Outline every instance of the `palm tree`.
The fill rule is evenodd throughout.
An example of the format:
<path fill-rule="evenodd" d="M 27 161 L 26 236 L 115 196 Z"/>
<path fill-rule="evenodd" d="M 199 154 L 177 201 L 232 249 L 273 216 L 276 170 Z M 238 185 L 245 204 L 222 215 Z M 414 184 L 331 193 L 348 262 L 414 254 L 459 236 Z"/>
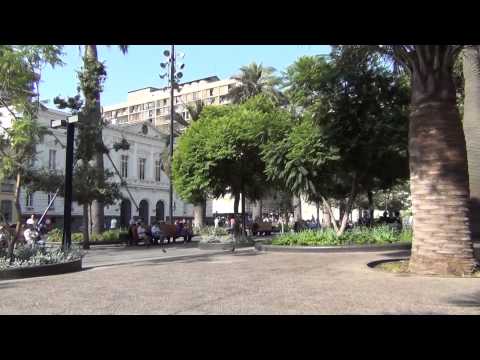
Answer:
<path fill-rule="evenodd" d="M 281 80 L 272 74 L 276 71 L 274 67 L 265 67 L 261 64 L 257 64 L 254 62 L 246 66 L 242 66 L 240 69 L 240 74 L 232 77 L 240 83 L 231 88 L 227 96 L 231 99 L 233 103 L 242 103 L 250 98 L 263 93 L 271 97 L 280 102 L 283 98 L 281 93 L 276 87 L 281 84 Z"/>
<path fill-rule="evenodd" d="M 410 162 L 412 209 L 414 218 L 412 252 L 409 267 L 411 272 L 423 274 L 447 274 L 460 275 L 472 273 L 476 265 L 469 223 L 469 190 L 467 156 L 465 137 L 456 103 L 456 91 L 453 79 L 453 66 L 463 46 L 451 45 L 404 45 L 382 47 L 388 53 L 411 74 L 411 103 L 409 133 L 409 158 Z"/>
<path fill-rule="evenodd" d="M 242 103 L 250 98 L 260 94 L 264 94 L 272 98 L 278 102 L 284 102 L 285 98 L 284 96 L 277 88 L 281 83 L 281 79 L 272 74 L 275 74 L 276 69 L 272 67 L 265 67 L 261 64 L 257 64 L 254 62 L 240 68 L 240 74 L 232 77 L 240 83 L 231 88 L 227 96 L 236 104 Z M 262 199 L 253 202 L 253 217 L 262 216 Z"/>
<path fill-rule="evenodd" d="M 100 98 L 101 89 L 100 78 L 97 78 L 94 87 L 84 88 L 85 106 L 87 109 L 91 109 L 91 114 L 93 119 L 97 119 L 98 123 L 97 142 L 99 144 L 103 144 L 102 129 L 102 124 Z M 94 234 L 98 234 L 104 231 L 104 204 L 98 201 L 94 201 L 91 208 L 92 214 L 91 214 L 93 222 L 92 231 Z M 84 68 L 86 72 L 92 67 L 86 66 L 90 63 L 98 63 L 98 56 L 97 45 L 84 45 Z M 95 166 L 99 169 L 104 170 L 104 161 L 103 157 L 104 153 L 100 147 L 96 152 L 95 159 Z M 128 45 L 118 45 L 122 53 L 126 54 L 128 50 Z"/>
<path fill-rule="evenodd" d="M 473 46 L 466 46 L 463 51 L 463 74 L 465 81 L 464 116 L 463 121 L 467 150 L 469 175 L 470 195 L 470 218 L 473 241 L 480 241 L 480 46 L 477 45 Z"/>
<path fill-rule="evenodd" d="M 204 224 L 204 218 L 206 206 L 206 198 L 202 201 L 194 204 L 194 224 L 199 227 L 202 227 Z M 189 104 L 185 107 L 189 113 L 191 120 L 194 122 L 198 120 L 203 109 L 204 105 L 202 101 L 197 101 L 193 104 Z M 167 176 L 167 177 L 171 179 L 172 174 L 170 157 L 169 148 L 168 143 L 161 155 L 162 167 Z M 176 113 L 175 120 L 180 124 L 188 128 L 189 123 L 183 118 L 181 114 Z"/>

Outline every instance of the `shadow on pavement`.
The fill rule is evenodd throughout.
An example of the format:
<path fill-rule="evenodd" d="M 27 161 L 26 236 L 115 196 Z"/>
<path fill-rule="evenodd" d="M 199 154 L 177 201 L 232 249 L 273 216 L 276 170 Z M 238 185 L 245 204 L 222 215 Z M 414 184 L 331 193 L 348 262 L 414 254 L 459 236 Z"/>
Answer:
<path fill-rule="evenodd" d="M 404 251 L 400 251 L 383 253 L 380 255 L 387 257 L 394 257 L 392 258 L 400 257 L 404 258 L 405 257 L 410 257 L 411 253 L 411 251 L 409 250 L 402 250 Z"/>
<path fill-rule="evenodd" d="M 476 293 L 464 296 L 465 297 L 456 299 L 458 298 L 453 299 L 453 298 L 448 299 L 448 302 L 451 304 L 463 307 L 479 307 L 480 309 L 480 291 L 476 292 Z"/>
<path fill-rule="evenodd" d="M 15 287 L 15 284 L 13 283 L 6 283 L 0 282 L 0 290 L 2 289 L 11 288 Z"/>

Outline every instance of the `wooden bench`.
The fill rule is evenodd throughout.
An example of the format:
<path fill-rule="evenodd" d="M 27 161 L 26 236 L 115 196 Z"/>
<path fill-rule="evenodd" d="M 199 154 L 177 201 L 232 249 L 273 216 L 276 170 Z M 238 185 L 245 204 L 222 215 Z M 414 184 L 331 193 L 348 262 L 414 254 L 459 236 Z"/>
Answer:
<path fill-rule="evenodd" d="M 254 223 L 252 227 L 252 232 L 255 236 L 257 234 L 259 235 L 263 233 L 267 234 L 265 235 L 270 235 L 273 230 L 273 228 L 272 223 L 268 222 L 268 223 L 261 222 L 259 223 Z"/>
<path fill-rule="evenodd" d="M 177 234 L 176 229 L 176 225 L 169 224 L 165 223 L 160 223 L 159 225 L 160 229 L 163 234 L 164 238 L 167 238 L 169 244 L 171 238 L 173 239 L 173 243 L 175 243 L 177 237 L 183 237 L 185 242 L 186 241 L 188 240 L 186 235 L 181 235 Z"/>

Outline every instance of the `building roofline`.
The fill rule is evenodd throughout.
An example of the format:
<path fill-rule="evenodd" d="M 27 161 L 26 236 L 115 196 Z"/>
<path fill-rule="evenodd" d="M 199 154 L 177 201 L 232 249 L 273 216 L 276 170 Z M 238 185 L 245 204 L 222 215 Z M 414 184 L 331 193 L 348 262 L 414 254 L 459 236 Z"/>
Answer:
<path fill-rule="evenodd" d="M 184 86 L 192 83 L 199 82 L 203 80 L 207 80 L 209 82 L 217 81 L 221 81 L 221 79 L 216 75 L 206 77 L 202 78 L 193 80 L 188 82 L 180 83 L 178 84 L 179 88 L 180 86 Z M 153 89 L 154 91 L 165 90 L 169 88 L 169 86 L 161 87 L 163 88 L 158 88 L 150 86 L 145 87 L 134 90 L 128 91 L 128 93 L 132 93 L 147 89 Z"/>

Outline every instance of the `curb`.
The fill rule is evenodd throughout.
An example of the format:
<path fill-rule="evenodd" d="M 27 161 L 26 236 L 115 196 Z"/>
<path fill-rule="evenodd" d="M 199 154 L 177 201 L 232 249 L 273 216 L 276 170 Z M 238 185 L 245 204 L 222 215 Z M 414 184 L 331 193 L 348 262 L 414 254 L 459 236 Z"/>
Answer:
<path fill-rule="evenodd" d="M 320 247 L 298 246 L 267 245 L 263 244 L 255 243 L 255 249 L 259 251 L 282 252 L 292 252 L 315 253 L 349 252 L 361 252 L 397 250 L 411 250 L 411 244 L 399 244 L 377 245 L 365 245 L 343 246 L 326 246 Z"/>
<path fill-rule="evenodd" d="M 20 268 L 9 269 L 0 271 L 0 280 L 6 280 L 28 278 L 33 277 L 48 276 L 80 271 L 82 270 L 82 259 L 72 261 L 58 264 L 50 264 L 42 265 Z"/>

